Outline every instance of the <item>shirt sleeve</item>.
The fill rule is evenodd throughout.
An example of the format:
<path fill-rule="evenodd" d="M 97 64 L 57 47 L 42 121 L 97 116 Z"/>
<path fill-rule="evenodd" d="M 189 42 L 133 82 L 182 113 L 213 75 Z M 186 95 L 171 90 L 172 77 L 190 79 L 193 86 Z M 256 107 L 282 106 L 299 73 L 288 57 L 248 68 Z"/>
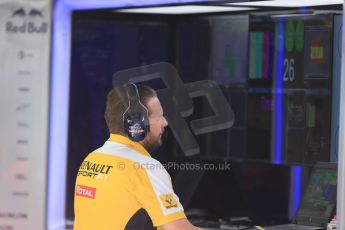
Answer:
<path fill-rule="evenodd" d="M 139 202 L 142 206 L 148 213 L 152 221 L 154 226 L 160 226 L 179 219 L 186 218 L 183 208 L 179 201 L 179 199 L 173 190 L 170 177 L 163 165 L 157 161 L 152 164 L 141 165 L 141 167 L 135 171 L 134 175 L 132 179 L 134 188 L 134 194 Z"/>

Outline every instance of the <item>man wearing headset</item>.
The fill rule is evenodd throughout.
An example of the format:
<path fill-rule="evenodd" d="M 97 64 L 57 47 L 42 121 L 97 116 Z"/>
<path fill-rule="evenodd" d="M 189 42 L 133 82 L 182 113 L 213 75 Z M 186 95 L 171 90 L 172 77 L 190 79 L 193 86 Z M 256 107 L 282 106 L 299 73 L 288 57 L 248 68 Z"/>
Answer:
<path fill-rule="evenodd" d="M 162 145 L 161 137 L 168 123 L 163 114 L 163 110 L 154 90 L 146 86 L 137 86 L 133 84 L 110 90 L 108 94 L 105 114 L 105 118 L 110 134 L 109 140 L 101 147 L 88 155 L 84 160 L 79 169 L 76 181 L 74 206 L 75 212 L 74 230 L 105 230 L 109 229 L 120 230 L 149 230 L 153 229 L 174 230 L 195 230 L 200 228 L 195 227 L 187 220 L 178 198 L 173 190 L 170 177 L 160 162 L 152 158 L 149 153 Z M 134 114 L 127 114 L 134 110 Z M 126 91 L 127 95 L 122 92 Z"/>

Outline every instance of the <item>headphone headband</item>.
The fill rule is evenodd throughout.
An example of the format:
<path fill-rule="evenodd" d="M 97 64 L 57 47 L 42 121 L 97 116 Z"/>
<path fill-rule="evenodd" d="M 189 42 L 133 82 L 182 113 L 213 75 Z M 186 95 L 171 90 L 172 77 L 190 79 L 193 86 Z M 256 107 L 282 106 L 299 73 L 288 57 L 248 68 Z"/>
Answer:
<path fill-rule="evenodd" d="M 129 101 L 133 101 L 136 100 L 140 101 L 139 93 L 138 88 L 134 83 L 130 83 L 126 85 L 127 96 L 129 100 Z"/>

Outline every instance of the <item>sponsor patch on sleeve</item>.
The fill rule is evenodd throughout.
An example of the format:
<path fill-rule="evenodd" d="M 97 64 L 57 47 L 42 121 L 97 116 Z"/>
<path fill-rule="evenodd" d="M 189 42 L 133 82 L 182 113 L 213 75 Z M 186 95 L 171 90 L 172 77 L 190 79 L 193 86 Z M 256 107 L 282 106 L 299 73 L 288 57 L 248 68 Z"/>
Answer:
<path fill-rule="evenodd" d="M 77 185 L 76 188 L 76 196 L 81 196 L 92 199 L 95 199 L 96 189 L 97 188 L 94 188 L 86 186 L 81 185 Z"/>
<path fill-rule="evenodd" d="M 172 208 L 177 207 L 178 203 L 177 205 L 177 201 L 178 200 L 174 199 L 174 197 L 172 193 L 170 194 L 164 194 L 160 195 L 160 198 L 163 203 L 164 207 L 168 209 Z"/>

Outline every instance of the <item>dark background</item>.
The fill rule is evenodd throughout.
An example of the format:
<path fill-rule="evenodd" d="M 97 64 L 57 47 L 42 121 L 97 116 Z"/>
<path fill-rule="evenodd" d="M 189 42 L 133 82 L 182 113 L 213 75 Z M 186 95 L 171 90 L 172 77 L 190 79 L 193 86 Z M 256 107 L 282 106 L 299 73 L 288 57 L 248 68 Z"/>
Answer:
<path fill-rule="evenodd" d="M 298 80 L 295 85 L 285 83 L 283 94 L 283 114 L 287 114 L 289 102 L 302 104 L 302 115 L 306 115 L 305 106 L 308 102 L 316 106 L 317 125 L 296 130 L 288 128 L 289 116 L 283 118 L 283 158 L 281 164 L 276 165 L 272 163 L 273 148 L 272 138 L 273 100 L 276 84 L 274 75 L 266 79 L 248 79 L 250 49 L 241 54 L 241 58 L 248 61 L 241 63 L 247 71 L 238 81 L 223 83 L 228 76 L 221 76 L 222 80 L 218 84 L 235 114 L 235 122 L 232 128 L 195 136 L 200 148 L 200 154 L 192 157 L 185 157 L 169 128 L 167 128 L 163 147 L 151 155 L 163 163 L 171 161 L 197 163 L 216 163 L 229 162 L 232 170 L 192 172 L 168 170 L 172 176 L 175 189 L 185 209 L 197 208 L 209 211 L 213 217 L 227 219 L 234 216 L 248 216 L 257 224 L 286 223 L 289 217 L 290 176 L 291 166 L 296 164 L 304 166 L 303 170 L 307 175 L 311 165 L 318 160 L 329 161 L 331 85 L 331 56 L 327 70 L 327 77 L 316 80 L 304 79 L 304 63 L 295 70 Z M 112 76 L 115 72 L 126 69 L 159 62 L 169 62 L 176 67 L 181 78 L 184 83 L 210 79 L 221 79 L 211 75 L 214 64 L 212 57 L 213 26 L 217 17 L 227 15 L 201 16 L 182 16 L 122 15 L 107 11 L 78 11 L 73 13 L 72 36 L 68 158 L 67 203 L 66 214 L 68 219 L 73 219 L 73 197 L 75 176 L 81 162 L 87 154 L 103 144 L 109 135 L 103 116 L 105 108 L 106 94 L 112 87 Z M 248 25 L 248 32 L 261 31 L 275 32 L 275 21 L 263 16 L 250 16 Z M 195 119 L 210 116 L 213 112 L 205 98 L 194 98 L 194 113 L 185 119 L 187 123 Z M 299 18 L 307 25 L 318 25 L 325 26 L 327 32 L 332 38 L 332 16 L 322 16 L 310 18 Z M 147 82 L 155 89 L 162 87 L 158 82 Z M 313 147 L 312 143 L 318 143 L 321 137 L 324 145 Z M 294 55 L 304 61 L 303 53 Z M 332 45 L 330 40 L 329 48 L 332 52 Z"/>

